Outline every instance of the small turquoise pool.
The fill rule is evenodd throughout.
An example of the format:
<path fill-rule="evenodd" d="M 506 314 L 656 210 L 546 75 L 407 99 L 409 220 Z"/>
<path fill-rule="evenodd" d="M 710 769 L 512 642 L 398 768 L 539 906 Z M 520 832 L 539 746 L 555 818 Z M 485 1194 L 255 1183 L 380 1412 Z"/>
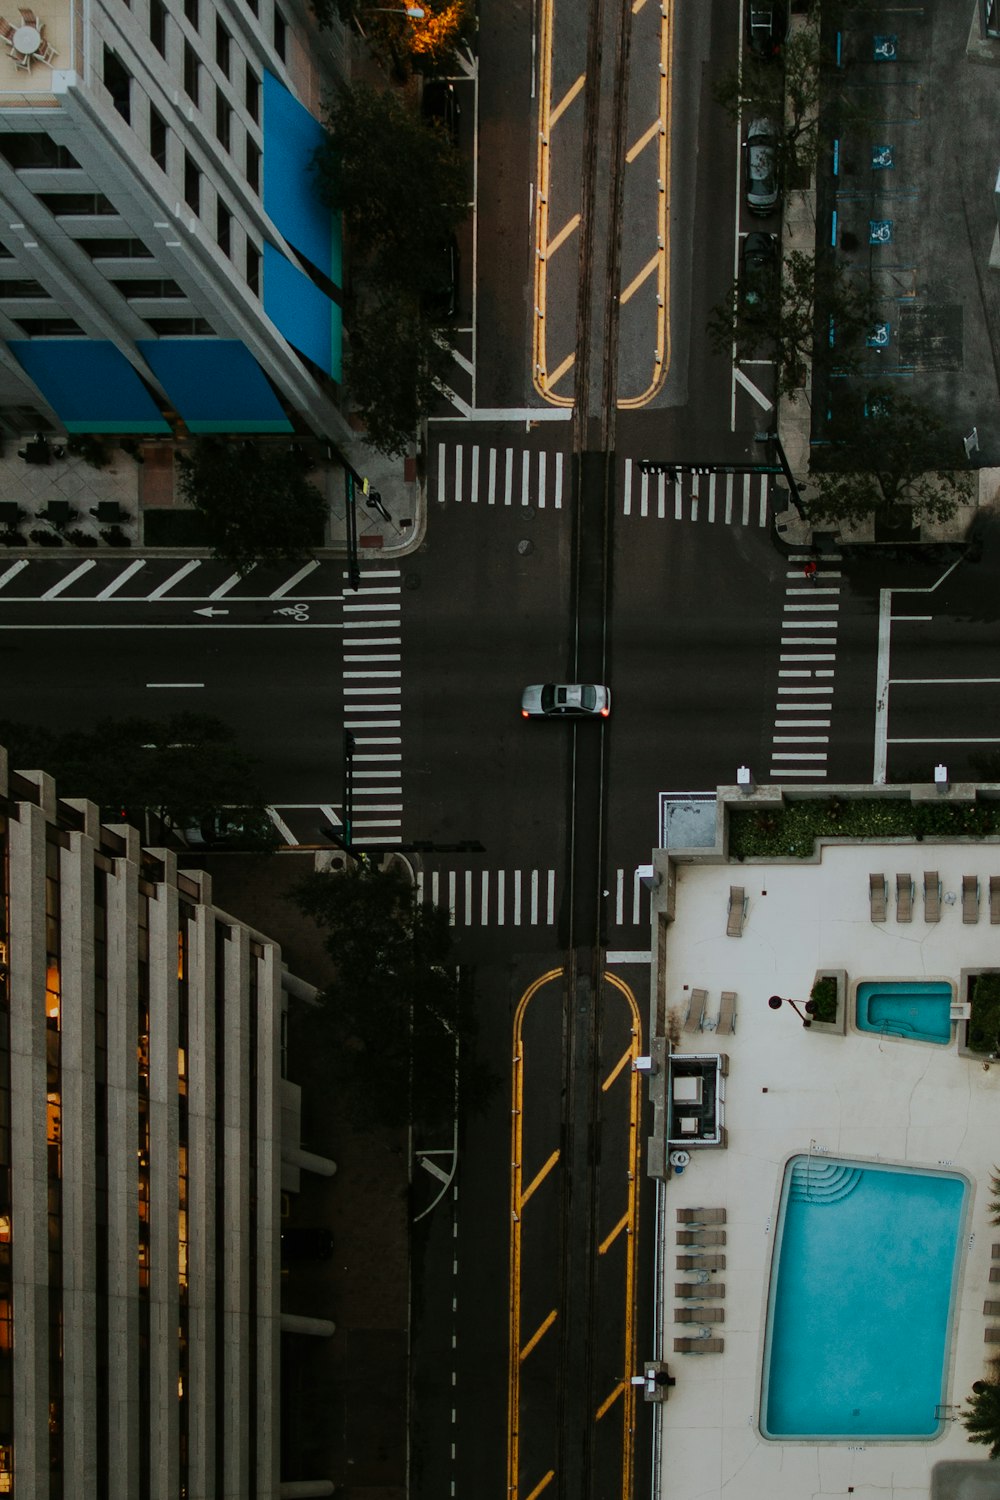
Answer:
<path fill-rule="evenodd" d="M 799 1156 L 786 1164 L 771 1267 L 759 1426 L 764 1438 L 833 1441 L 931 1439 L 942 1429 L 936 1407 L 946 1400 L 949 1346 L 968 1185 L 960 1174 L 880 1166 L 848 1160 Z"/>
<path fill-rule="evenodd" d="M 933 1044 L 946 1045 L 952 1040 L 950 1010 L 953 998 L 953 987 L 948 981 L 875 981 L 858 984 L 856 1003 L 856 1023 L 859 1030 L 898 1036 Z"/>

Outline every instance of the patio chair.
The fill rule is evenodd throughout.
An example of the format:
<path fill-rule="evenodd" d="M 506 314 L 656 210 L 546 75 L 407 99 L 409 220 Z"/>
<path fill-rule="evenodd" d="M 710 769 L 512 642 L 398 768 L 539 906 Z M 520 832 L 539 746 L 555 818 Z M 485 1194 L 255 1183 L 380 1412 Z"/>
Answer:
<path fill-rule="evenodd" d="M 885 876 L 880 874 L 870 874 L 869 881 L 870 907 L 871 922 L 884 923 L 887 918 L 887 889 Z"/>
<path fill-rule="evenodd" d="M 990 876 L 989 883 L 990 915 L 990 920 L 993 925 L 1000 923 L 1000 876 Z"/>
<path fill-rule="evenodd" d="M 726 1229 L 713 1229 L 691 1228 L 677 1231 L 677 1245 L 693 1246 L 702 1249 L 713 1246 L 726 1245 Z"/>
<path fill-rule="evenodd" d="M 704 1017 L 704 1012 L 707 999 L 707 990 L 695 988 L 691 993 L 691 998 L 686 1018 L 683 1025 L 683 1030 L 689 1033 L 701 1030 Z"/>
<path fill-rule="evenodd" d="M 674 1287 L 674 1295 L 678 1300 L 721 1299 L 725 1296 L 725 1284 L 717 1282 L 690 1283 L 676 1283 Z"/>
<path fill-rule="evenodd" d="M 726 1208 L 708 1208 L 696 1207 L 694 1208 L 678 1208 L 677 1213 L 677 1221 L 681 1224 L 692 1224 L 715 1225 L 726 1223 Z"/>
<path fill-rule="evenodd" d="M 687 1306 L 675 1308 L 674 1321 L 678 1323 L 720 1323 L 724 1321 L 725 1311 L 722 1307 L 702 1308 Z"/>
<path fill-rule="evenodd" d="M 36 14 L 32 9 L 24 7 L 19 7 L 19 11 L 24 25 L 36 28 L 40 28 L 40 23 Z"/>
<path fill-rule="evenodd" d="M 736 992 L 724 991 L 721 994 L 720 1010 L 715 1032 L 719 1035 L 728 1035 L 733 1033 L 735 1029 L 735 1014 Z"/>
<path fill-rule="evenodd" d="M 724 1338 L 707 1338 L 699 1339 L 687 1337 L 674 1338 L 674 1353 L 690 1354 L 695 1353 L 701 1354 L 708 1353 L 724 1352 Z"/>
<path fill-rule="evenodd" d="M 979 912 L 979 882 L 976 876 L 962 876 L 962 919 L 964 924 L 972 924 L 978 922 Z"/>
<path fill-rule="evenodd" d="M 934 923 L 940 921 L 941 909 L 941 893 L 942 885 L 937 871 L 925 871 L 923 877 L 924 909 L 925 922 Z"/>
<path fill-rule="evenodd" d="M 726 1266 L 726 1256 L 723 1252 L 693 1255 L 685 1254 L 676 1256 L 676 1270 L 681 1271 L 706 1270 L 710 1271 L 725 1270 Z"/>
<path fill-rule="evenodd" d="M 8 43 L 12 43 L 15 29 L 9 21 L 0 15 L 0 37 Z"/>
<path fill-rule="evenodd" d="M 996 1317 L 1000 1316 L 1000 1301 L 987 1299 L 983 1303 L 983 1314 L 986 1316 L 992 1316 Z"/>
<path fill-rule="evenodd" d="M 743 925 L 747 911 L 748 903 L 744 888 L 731 886 L 729 896 L 726 935 L 730 937 L 741 937 Z"/>
<path fill-rule="evenodd" d="M 914 883 L 911 875 L 896 873 L 896 921 L 902 923 L 908 923 L 912 921 L 912 917 L 914 890 Z"/>

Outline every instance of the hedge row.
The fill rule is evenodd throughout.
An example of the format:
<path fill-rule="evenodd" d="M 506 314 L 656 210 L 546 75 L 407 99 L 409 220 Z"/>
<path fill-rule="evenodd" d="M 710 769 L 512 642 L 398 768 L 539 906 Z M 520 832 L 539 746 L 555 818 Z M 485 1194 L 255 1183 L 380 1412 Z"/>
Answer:
<path fill-rule="evenodd" d="M 729 849 L 731 857 L 811 857 L 816 839 L 823 837 L 847 837 L 869 839 L 943 837 L 1000 835 L 1000 803 L 922 803 L 832 798 L 826 801 L 794 802 L 781 809 L 731 809 L 729 816 Z"/>

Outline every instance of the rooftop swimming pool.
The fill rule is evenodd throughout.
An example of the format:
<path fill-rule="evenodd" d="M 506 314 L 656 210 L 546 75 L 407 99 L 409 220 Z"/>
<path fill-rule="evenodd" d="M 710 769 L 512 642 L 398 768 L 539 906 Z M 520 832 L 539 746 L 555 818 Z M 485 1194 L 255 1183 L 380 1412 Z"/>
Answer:
<path fill-rule="evenodd" d="M 797 1156 L 786 1164 L 771 1266 L 760 1412 L 760 1433 L 769 1440 L 928 1440 L 943 1428 L 936 1407 L 945 1400 L 951 1325 L 968 1183 L 957 1173 L 918 1170 L 823 1157 Z"/>
<path fill-rule="evenodd" d="M 856 1023 L 859 1030 L 891 1035 L 938 1045 L 948 1045 L 952 1039 L 950 1010 L 953 998 L 953 986 L 947 981 L 908 981 L 871 981 L 858 984 L 856 1002 Z"/>

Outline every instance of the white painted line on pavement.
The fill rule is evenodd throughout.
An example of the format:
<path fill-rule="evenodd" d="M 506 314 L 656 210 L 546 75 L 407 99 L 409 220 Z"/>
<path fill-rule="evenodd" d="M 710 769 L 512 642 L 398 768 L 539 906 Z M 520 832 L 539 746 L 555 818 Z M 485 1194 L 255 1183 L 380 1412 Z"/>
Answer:
<path fill-rule="evenodd" d="M 446 447 L 443 442 L 439 442 L 438 447 L 437 502 L 442 504 L 445 499 L 445 473 Z"/>
<path fill-rule="evenodd" d="M 497 452 L 496 448 L 491 447 L 489 451 L 488 476 L 488 492 L 487 494 L 488 504 L 493 505 L 496 499 L 496 484 Z"/>
<path fill-rule="evenodd" d="M 546 500 L 546 463 L 547 455 L 544 451 L 540 451 L 538 455 L 538 476 L 539 508 L 545 508 Z"/>
<path fill-rule="evenodd" d="M 79 565 L 40 596 L 41 600 L 47 600 L 56 598 L 78 578 L 90 571 L 96 564 L 95 559 L 88 559 Z"/>
<path fill-rule="evenodd" d="M 666 475 L 662 473 L 658 474 L 657 497 L 657 511 L 658 519 L 664 519 L 666 507 Z"/>
<path fill-rule="evenodd" d="M 779 661 L 813 661 L 817 662 L 826 661 L 836 661 L 835 653 L 782 653 L 779 657 Z M 822 644 L 829 644 L 825 640 Z"/>
<path fill-rule="evenodd" d="M 465 905 L 465 924 L 470 925 L 472 920 L 471 916 L 472 904 L 472 871 L 470 870 L 465 872 L 464 883 Z"/>
<path fill-rule="evenodd" d="M 284 598 L 300 582 L 320 566 L 319 560 L 313 559 L 308 562 L 274 591 L 270 596 L 273 599 Z"/>
<path fill-rule="evenodd" d="M 725 520 L 726 524 L 731 524 L 732 520 L 734 477 L 733 473 L 728 473 L 726 477 L 725 512 Z"/>
<path fill-rule="evenodd" d="M 389 662 L 400 662 L 400 655 L 396 653 L 373 654 L 365 653 L 345 653 L 343 660 L 347 662 L 355 663 L 370 662 L 374 663 Z"/>
<path fill-rule="evenodd" d="M 616 873 L 616 904 L 615 908 L 616 916 L 616 924 L 621 925 L 623 921 L 624 913 L 624 870 L 619 868 Z"/>
<path fill-rule="evenodd" d="M 648 500 L 649 478 L 648 472 L 642 471 L 640 475 L 640 515 L 645 518 L 648 514 Z"/>
<path fill-rule="evenodd" d="M 341 827 L 343 822 L 332 805 L 320 805 L 319 809 L 321 813 L 330 823 L 333 827 Z"/>
<path fill-rule="evenodd" d="M 770 775 L 784 779 L 791 777 L 800 777 L 812 779 L 826 778 L 827 772 L 825 768 L 795 769 L 797 768 L 771 765 L 770 770 Z"/>
<path fill-rule="evenodd" d="M 926 623 L 932 621 L 934 617 L 931 615 L 893 615 L 893 623 L 907 622 L 905 623 Z"/>
<path fill-rule="evenodd" d="M 891 736 L 888 743 L 899 744 L 995 744 L 1000 743 L 1000 737 L 973 737 L 969 736 L 959 737 L 899 737 Z"/>
<path fill-rule="evenodd" d="M 624 468 L 624 478 L 623 482 L 624 492 L 624 497 L 623 514 L 628 517 L 631 513 L 631 493 L 633 460 L 630 458 L 626 458 Z"/>
<path fill-rule="evenodd" d="M 478 503 L 479 456 L 479 444 L 472 446 L 470 472 L 470 499 L 472 503 Z"/>
<path fill-rule="evenodd" d="M 876 683 L 876 698 L 874 736 L 873 784 L 885 784 L 887 777 L 887 741 L 892 593 L 891 589 L 881 589 L 879 597 L 879 614 Z"/>
<path fill-rule="evenodd" d="M 148 600 L 157 600 L 161 598 L 177 583 L 201 566 L 201 560 L 195 559 L 185 563 L 165 581 L 154 589 L 148 596 Z"/>
<path fill-rule="evenodd" d="M 463 448 L 460 443 L 455 450 L 455 482 L 454 499 L 460 503 L 463 498 L 462 490 L 463 470 Z"/>
<path fill-rule="evenodd" d="M 234 585 L 241 581 L 244 575 L 237 571 L 229 577 L 226 581 L 208 595 L 209 600 L 220 599 L 226 595 Z"/>
<path fill-rule="evenodd" d="M 149 689 L 155 688 L 160 689 L 204 688 L 206 683 L 200 682 L 147 682 L 145 686 Z"/>
<path fill-rule="evenodd" d="M 829 728 L 831 724 L 831 719 L 804 719 L 800 720 L 779 718 L 773 721 L 773 728 L 777 729 L 786 728 Z"/>
<path fill-rule="evenodd" d="M 757 404 L 765 411 L 774 410 L 773 403 L 738 367 L 734 365 L 734 375 L 736 382 L 740 384 Z"/>
<path fill-rule="evenodd" d="M 550 926 L 554 921 L 555 876 L 554 870 L 548 870 L 548 877 L 547 906 L 547 921 Z"/>
<path fill-rule="evenodd" d="M 146 559 L 139 559 L 132 562 L 110 583 L 96 595 L 96 599 L 103 600 L 112 597 L 123 585 L 146 565 Z"/>
<path fill-rule="evenodd" d="M 295 837 L 291 830 L 277 812 L 274 807 L 267 807 L 266 811 L 272 822 L 284 839 L 287 844 L 293 845 L 297 845 L 299 841 Z"/>
<path fill-rule="evenodd" d="M 505 475 L 504 502 L 505 506 L 510 506 L 512 502 L 513 472 L 513 448 L 509 446 L 506 450 Z"/>
<path fill-rule="evenodd" d="M 767 517 L 768 475 L 760 475 L 760 482 L 759 505 L 759 522 L 760 526 L 766 525 Z"/>
<path fill-rule="evenodd" d="M 481 871 L 481 888 L 480 921 L 483 926 L 488 925 L 489 913 L 489 876 L 488 871 Z"/>
<path fill-rule="evenodd" d="M 555 493 L 554 504 L 556 509 L 562 508 L 563 488 L 563 455 L 561 451 L 555 454 Z"/>
<path fill-rule="evenodd" d="M 772 761 L 791 760 L 799 760 L 822 761 L 826 760 L 827 756 L 826 752 L 773 752 L 771 757 Z"/>
<path fill-rule="evenodd" d="M 401 726 L 401 720 L 389 720 L 345 719 L 344 727 L 353 730 L 367 728 L 395 728 Z"/>
<path fill-rule="evenodd" d="M 633 875 L 633 923 L 638 923 L 640 919 L 640 908 L 641 892 L 640 875 L 637 868 Z"/>
<path fill-rule="evenodd" d="M 609 965 L 639 964 L 648 966 L 651 962 L 652 955 L 650 950 L 607 950 L 605 954 L 605 962 Z"/>
<path fill-rule="evenodd" d="M 514 873 L 513 925 L 520 925 L 521 921 L 522 889 L 522 873 L 519 868 Z"/>
<path fill-rule="evenodd" d="M 521 502 L 522 506 L 530 504 L 530 454 L 526 449 L 522 455 L 521 492 Z"/>
<path fill-rule="evenodd" d="M 981 677 L 911 678 L 893 677 L 889 679 L 891 685 L 926 685 L 945 686 L 954 684 L 969 685 L 994 685 L 1000 682 L 1000 677 Z"/>
<path fill-rule="evenodd" d="M 497 921 L 498 925 L 504 925 L 505 921 L 505 871 L 501 869 L 497 873 Z"/>
<path fill-rule="evenodd" d="M 750 503 L 751 477 L 749 474 L 743 474 L 743 489 L 742 524 L 745 526 L 749 525 Z"/>
<path fill-rule="evenodd" d="M 709 523 L 714 523 L 715 519 L 715 500 L 717 476 L 714 472 L 709 475 L 708 506 L 708 512 L 707 519 Z"/>
<path fill-rule="evenodd" d="M 0 589 L 1 589 L 29 565 L 27 559 L 20 559 L 8 567 L 0 576 Z"/>
<path fill-rule="evenodd" d="M 829 744 L 830 736 L 776 735 L 773 742 L 777 744 Z"/>
<path fill-rule="evenodd" d="M 401 677 L 401 670 L 383 670 L 369 671 L 346 671 L 342 674 L 345 679 L 397 679 Z"/>
<path fill-rule="evenodd" d="M 537 925 L 538 919 L 539 872 L 533 869 L 531 873 L 530 890 L 530 921 L 531 925 Z"/>

